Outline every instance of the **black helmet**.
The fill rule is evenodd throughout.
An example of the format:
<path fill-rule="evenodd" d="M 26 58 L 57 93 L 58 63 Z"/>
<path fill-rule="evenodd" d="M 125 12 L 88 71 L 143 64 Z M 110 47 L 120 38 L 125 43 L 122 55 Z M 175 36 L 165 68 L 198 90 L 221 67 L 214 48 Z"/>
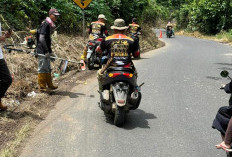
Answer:
<path fill-rule="evenodd" d="M 132 21 L 133 22 L 137 22 L 137 18 L 133 18 Z"/>

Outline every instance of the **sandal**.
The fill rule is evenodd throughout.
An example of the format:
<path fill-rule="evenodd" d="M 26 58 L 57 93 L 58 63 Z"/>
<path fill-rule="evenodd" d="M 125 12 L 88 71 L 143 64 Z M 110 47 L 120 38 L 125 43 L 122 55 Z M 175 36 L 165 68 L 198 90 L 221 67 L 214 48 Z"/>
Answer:
<path fill-rule="evenodd" d="M 232 149 L 230 148 L 226 149 L 225 150 L 225 151 L 230 152 L 232 152 Z"/>
<path fill-rule="evenodd" d="M 222 149 L 223 148 L 222 144 L 219 144 L 214 146 L 218 149 Z"/>
<path fill-rule="evenodd" d="M 218 149 L 225 149 L 223 150 L 230 149 L 225 146 L 221 144 L 219 144 L 214 146 Z"/>

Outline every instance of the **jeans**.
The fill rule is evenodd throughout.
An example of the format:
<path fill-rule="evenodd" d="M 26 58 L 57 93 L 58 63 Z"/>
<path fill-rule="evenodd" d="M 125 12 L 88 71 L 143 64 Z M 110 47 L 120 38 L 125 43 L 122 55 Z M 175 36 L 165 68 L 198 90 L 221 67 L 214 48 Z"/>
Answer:
<path fill-rule="evenodd" d="M 12 78 L 6 63 L 4 59 L 0 59 L 0 98 L 4 97 L 5 94 L 7 90 L 10 86 L 12 82 Z"/>
<path fill-rule="evenodd" d="M 51 59 L 50 58 L 46 58 L 44 57 L 38 56 L 38 73 L 51 73 L 52 69 L 51 68 L 51 64 L 50 66 Z"/>

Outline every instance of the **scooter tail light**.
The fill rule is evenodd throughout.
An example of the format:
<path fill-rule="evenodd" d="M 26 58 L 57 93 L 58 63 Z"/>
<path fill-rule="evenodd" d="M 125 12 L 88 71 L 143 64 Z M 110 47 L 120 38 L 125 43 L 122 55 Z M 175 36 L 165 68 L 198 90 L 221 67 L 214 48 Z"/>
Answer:
<path fill-rule="evenodd" d="M 103 39 L 104 38 L 98 38 L 97 41 L 101 42 Z"/>
<path fill-rule="evenodd" d="M 122 74 L 120 73 L 109 73 L 108 76 L 112 78 L 116 77 Z"/>
<path fill-rule="evenodd" d="M 94 46 L 94 44 L 90 42 L 88 45 L 90 46 Z"/>
<path fill-rule="evenodd" d="M 122 74 L 128 78 L 132 78 L 133 76 L 133 74 L 129 73 L 124 73 Z"/>
<path fill-rule="evenodd" d="M 138 57 L 140 55 L 140 51 L 139 50 L 135 52 L 134 57 Z"/>

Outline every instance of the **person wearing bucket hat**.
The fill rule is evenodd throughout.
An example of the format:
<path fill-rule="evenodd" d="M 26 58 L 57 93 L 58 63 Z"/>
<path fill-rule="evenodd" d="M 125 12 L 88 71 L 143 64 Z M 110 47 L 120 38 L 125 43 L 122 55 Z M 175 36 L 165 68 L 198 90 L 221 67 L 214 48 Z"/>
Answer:
<path fill-rule="evenodd" d="M 99 53 L 101 53 L 105 51 L 106 49 L 106 53 L 103 54 L 107 56 L 108 59 L 109 57 L 113 55 L 114 57 L 112 62 L 110 66 L 125 66 L 129 65 L 134 70 L 134 74 L 137 78 L 137 72 L 132 61 L 131 56 L 132 55 L 134 55 L 135 51 L 136 51 L 134 47 L 134 43 L 133 39 L 129 37 L 124 34 L 128 28 L 129 27 L 125 26 L 125 21 L 122 19 L 116 19 L 113 26 L 110 28 L 114 30 L 114 34 L 105 38 L 97 49 L 96 51 Z M 101 79 L 105 76 L 100 73 L 101 69 L 98 72 L 99 90 L 101 91 L 103 90 L 101 81 L 105 79 Z"/>
<path fill-rule="evenodd" d="M 107 20 L 104 14 L 100 14 L 98 17 L 98 19 L 102 19 Z M 103 20 L 103 22 L 104 22 L 104 21 Z"/>
<path fill-rule="evenodd" d="M 60 13 L 56 10 L 58 9 L 50 9 L 49 11 L 49 15 L 42 23 L 40 27 L 37 32 L 37 38 L 36 53 L 40 54 L 45 55 L 45 57 L 37 56 L 38 60 L 38 82 L 40 90 L 43 91 L 47 89 L 47 87 L 52 90 L 57 89 L 58 87 L 53 85 L 52 80 L 51 71 L 52 71 L 51 67 L 50 62 L 51 61 L 50 56 L 56 57 L 51 48 L 51 30 L 55 28 L 56 27 L 55 23 L 60 15 Z"/>
<path fill-rule="evenodd" d="M 93 35 L 97 35 L 99 38 L 103 38 L 107 36 L 108 36 L 108 32 L 106 27 L 105 24 L 105 20 L 107 20 L 105 16 L 106 15 L 100 14 L 98 17 L 98 21 L 92 22 L 88 30 L 89 36 L 89 40 L 93 40 L 94 36 L 93 38 Z M 83 55 L 81 57 L 82 60 L 85 60 L 87 55 L 87 46 L 85 46 L 83 53 Z"/>

